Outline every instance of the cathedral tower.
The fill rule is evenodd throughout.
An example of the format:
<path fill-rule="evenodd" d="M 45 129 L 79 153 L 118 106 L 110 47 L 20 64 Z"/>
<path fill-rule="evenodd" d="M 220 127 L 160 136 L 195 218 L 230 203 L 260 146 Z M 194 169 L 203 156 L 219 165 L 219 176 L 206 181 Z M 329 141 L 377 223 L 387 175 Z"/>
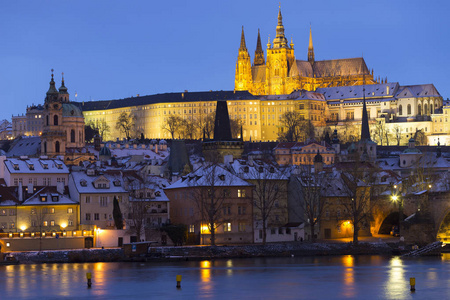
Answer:
<path fill-rule="evenodd" d="M 308 61 L 312 64 L 313 64 L 315 59 L 314 54 L 313 42 L 312 37 L 312 31 L 310 26 L 309 44 L 308 49 Z"/>
<path fill-rule="evenodd" d="M 278 19 L 276 30 L 276 36 L 273 41 L 272 46 L 269 42 L 267 50 L 266 77 L 266 94 L 285 94 L 288 92 L 286 88 L 286 82 L 289 75 L 289 72 L 295 61 L 293 42 L 290 46 L 285 36 L 282 20 L 281 8 L 279 8 Z"/>
<path fill-rule="evenodd" d="M 263 52 L 261 44 L 260 32 L 258 28 L 257 46 L 255 51 L 254 64 L 253 64 L 254 66 L 263 65 L 265 64 L 264 52 Z"/>
<path fill-rule="evenodd" d="M 246 47 L 244 32 L 244 28 L 242 27 L 241 39 L 237 62 L 236 63 L 235 86 L 235 90 L 240 91 L 246 90 L 250 90 L 252 86 L 253 81 L 252 80 L 252 73 L 250 56 Z"/>

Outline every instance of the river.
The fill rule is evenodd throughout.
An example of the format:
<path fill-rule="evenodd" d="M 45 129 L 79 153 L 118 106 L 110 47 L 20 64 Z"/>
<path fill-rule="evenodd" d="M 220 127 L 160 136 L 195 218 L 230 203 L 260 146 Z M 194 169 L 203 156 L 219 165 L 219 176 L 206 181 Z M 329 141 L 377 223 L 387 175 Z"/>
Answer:
<path fill-rule="evenodd" d="M 369 256 L 342 256 L 230 259 L 226 260 L 159 263 L 91 263 L 18 265 L 0 266 L 0 299 L 162 299 L 327 299 L 446 299 L 450 293 L 450 255 L 446 254 L 441 257 L 434 257 L 414 259 L 401 259 L 397 257 Z M 410 293 L 409 277 L 416 277 L 416 293 Z M 92 287 L 87 289 L 86 272 L 92 272 Z M 176 275 L 182 275 L 181 289 L 176 289 Z"/>

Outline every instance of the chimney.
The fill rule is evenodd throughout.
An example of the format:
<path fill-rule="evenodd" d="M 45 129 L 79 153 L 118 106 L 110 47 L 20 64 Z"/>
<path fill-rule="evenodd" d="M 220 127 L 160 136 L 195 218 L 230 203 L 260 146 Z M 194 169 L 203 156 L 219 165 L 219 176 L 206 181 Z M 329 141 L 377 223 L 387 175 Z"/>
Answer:
<path fill-rule="evenodd" d="M 19 181 L 18 190 L 18 197 L 20 202 L 24 201 L 23 200 L 23 189 L 22 182 Z"/>
<path fill-rule="evenodd" d="M 57 182 L 57 192 L 61 194 L 64 194 L 64 183 L 62 182 Z"/>

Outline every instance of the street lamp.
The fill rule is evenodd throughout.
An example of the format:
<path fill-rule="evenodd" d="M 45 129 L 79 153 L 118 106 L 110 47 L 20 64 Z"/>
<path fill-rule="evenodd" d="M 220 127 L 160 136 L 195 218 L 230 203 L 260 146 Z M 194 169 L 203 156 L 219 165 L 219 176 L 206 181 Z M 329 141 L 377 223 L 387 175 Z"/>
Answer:
<path fill-rule="evenodd" d="M 398 231 L 400 235 L 400 227 L 402 220 L 402 205 L 403 203 L 402 198 L 395 194 L 391 196 L 392 201 L 394 202 L 398 202 L 399 217 L 398 224 Z"/>

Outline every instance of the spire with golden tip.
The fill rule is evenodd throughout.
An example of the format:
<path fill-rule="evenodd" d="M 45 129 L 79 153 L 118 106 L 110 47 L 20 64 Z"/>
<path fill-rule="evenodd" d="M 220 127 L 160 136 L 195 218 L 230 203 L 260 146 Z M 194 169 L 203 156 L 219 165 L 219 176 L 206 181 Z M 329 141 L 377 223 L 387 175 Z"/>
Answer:
<path fill-rule="evenodd" d="M 264 53 L 262 49 L 260 34 L 260 30 L 258 29 L 257 45 L 256 48 L 254 60 L 254 64 L 255 66 L 260 65 L 264 65 L 265 63 Z"/>
<path fill-rule="evenodd" d="M 315 58 L 314 53 L 313 42 L 312 37 L 312 33 L 311 24 L 310 26 L 309 44 L 308 49 L 308 60 L 310 63 L 314 63 Z"/>
<path fill-rule="evenodd" d="M 286 48 L 288 43 L 284 33 L 284 27 L 282 21 L 281 7 L 279 7 L 278 19 L 278 23 L 276 29 L 276 36 L 273 42 L 273 47 L 276 48 Z"/>

